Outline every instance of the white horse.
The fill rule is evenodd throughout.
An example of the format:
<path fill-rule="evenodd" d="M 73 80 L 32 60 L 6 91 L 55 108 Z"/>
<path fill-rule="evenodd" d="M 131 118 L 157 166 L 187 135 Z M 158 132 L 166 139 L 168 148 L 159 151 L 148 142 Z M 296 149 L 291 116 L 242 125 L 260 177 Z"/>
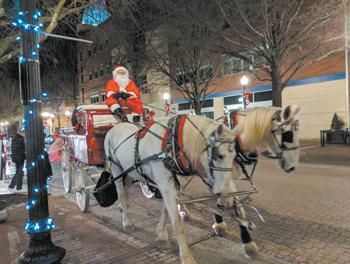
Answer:
<path fill-rule="evenodd" d="M 277 159 L 282 169 L 289 173 L 296 169 L 299 159 L 299 129 L 297 115 L 300 109 L 296 106 L 287 106 L 282 112 L 282 108 L 273 107 L 255 108 L 237 111 L 234 116 L 231 117 L 235 127 L 239 127 L 241 131 L 237 137 L 237 143 L 242 152 L 252 153 L 258 151 L 258 153 L 268 153 L 268 157 Z M 245 211 L 240 202 L 239 197 L 236 197 L 233 204 L 236 209 L 237 217 L 242 220 L 240 226 L 241 239 L 243 243 L 243 250 L 247 256 L 255 254 L 258 248 L 251 238 L 249 231 L 249 223 Z M 218 198 L 218 207 L 228 207 L 232 206 L 232 199 L 223 200 Z M 217 227 L 223 231 L 228 227 L 223 221 Z M 181 210 L 188 216 L 191 214 L 185 206 L 181 206 Z M 238 163 L 234 163 L 235 168 L 234 172 L 240 175 Z"/>
<path fill-rule="evenodd" d="M 231 117 L 235 127 L 239 127 L 241 132 L 237 137 L 237 143 L 242 153 L 253 153 L 262 154 L 270 158 L 277 159 L 281 167 L 285 172 L 290 173 L 296 169 L 299 161 L 299 127 L 297 115 L 300 109 L 298 106 L 287 106 L 282 113 L 282 109 L 275 107 L 255 108 L 237 111 Z M 255 243 L 253 242 L 249 232 L 249 228 L 246 215 L 238 197 L 236 196 L 234 206 L 238 217 L 243 220 L 240 225 L 241 237 L 243 244 L 243 249 L 248 257 L 251 254 L 255 254 L 258 249 Z M 217 206 L 224 207 L 227 201 L 222 201 L 219 197 Z M 227 224 L 222 224 L 224 230 Z M 236 162 L 234 167 L 239 168 Z M 242 224 L 244 222 L 247 224 Z"/>
<path fill-rule="evenodd" d="M 233 118 L 233 122 L 240 127 L 242 132 L 238 137 L 240 147 L 243 151 L 248 152 L 268 153 L 267 157 L 278 159 L 280 165 L 283 170 L 288 173 L 296 169 L 299 161 L 299 124 L 297 115 L 300 110 L 300 108 L 296 106 L 287 106 L 282 112 L 281 108 L 275 107 L 254 108 L 238 111 Z"/>
<path fill-rule="evenodd" d="M 193 170 L 202 177 L 208 181 L 211 192 L 219 197 L 237 191 L 234 178 L 237 174 L 232 162 L 235 154 L 233 144 L 239 129 L 232 130 L 218 122 L 201 116 L 186 116 L 182 129 L 182 144 L 179 144 L 180 150 L 189 161 Z M 157 229 L 157 241 L 168 241 L 167 227 L 167 212 L 170 217 L 171 223 L 179 246 L 182 263 L 196 263 L 187 244 L 184 230 L 184 226 L 179 215 L 177 205 L 177 191 L 172 173 L 165 166 L 162 160 L 155 160 L 141 166 L 143 171 L 158 187 L 162 195 L 164 201 L 160 222 Z M 136 140 L 133 135 L 138 131 L 138 127 L 129 123 L 119 123 L 108 132 L 105 139 L 105 146 L 106 160 L 111 159 L 114 161 L 110 164 L 112 173 L 115 177 L 126 169 L 134 165 Z M 139 156 L 141 160 L 161 152 L 162 150 L 162 138 L 166 133 L 165 127 L 168 121 L 164 120 L 163 126 L 156 123 L 152 126 L 150 130 L 139 142 Z M 138 171 L 134 171 L 128 175 L 126 179 L 120 179 L 116 181 L 116 185 L 120 203 L 122 208 L 123 224 L 125 230 L 132 225 L 131 217 L 128 212 L 126 188 L 133 179 L 141 179 Z"/>

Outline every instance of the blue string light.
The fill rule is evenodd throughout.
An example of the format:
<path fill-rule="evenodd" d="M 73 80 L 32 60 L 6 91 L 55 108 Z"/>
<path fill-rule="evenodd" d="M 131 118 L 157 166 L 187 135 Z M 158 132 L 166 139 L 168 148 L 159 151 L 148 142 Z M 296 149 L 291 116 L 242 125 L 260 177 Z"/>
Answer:
<path fill-rule="evenodd" d="M 21 28 L 25 30 L 33 31 L 39 34 L 40 30 L 44 25 L 40 22 L 41 12 L 37 9 L 33 16 L 34 21 L 35 19 L 35 25 L 29 24 L 26 20 L 25 13 L 22 11 L 18 12 L 18 16 L 16 20 L 12 22 L 13 26 Z M 48 232 L 55 228 L 55 226 L 51 217 L 46 218 L 48 219 L 32 221 L 28 219 L 25 224 L 25 231 L 29 233 L 39 233 L 44 231 Z M 38 58 L 38 49 L 40 48 L 40 44 L 37 42 L 34 46 L 37 50 L 32 50 L 30 54 L 20 54 L 19 59 L 20 64 L 30 61 L 39 62 Z M 51 175 L 47 180 L 42 189 L 36 185 L 32 187 L 33 194 L 38 195 L 43 191 L 47 191 L 49 187 L 48 181 L 49 183 L 52 179 Z M 26 204 L 26 209 L 30 210 L 39 204 L 38 198 L 34 198 Z M 29 103 L 40 103 L 39 97 L 40 98 L 49 96 L 47 92 L 43 92 L 36 98 L 32 98 Z M 38 162 L 36 161 L 27 162 L 27 170 L 34 168 Z M 25 127 L 29 125 L 28 119 L 24 118 L 22 122 L 24 126 L 22 131 L 25 131 Z M 33 109 L 29 109 L 26 114 L 27 117 L 36 113 Z M 42 152 L 37 158 L 41 160 L 45 160 L 46 154 Z M 21 40 L 21 36 L 17 36 L 16 39 L 17 41 Z M 46 153 L 46 148 L 44 150 Z"/>
<path fill-rule="evenodd" d="M 44 231 L 48 232 L 56 228 L 53 220 L 50 216 L 46 219 L 37 221 L 26 220 L 25 227 L 25 231 L 29 233 L 39 233 Z"/>

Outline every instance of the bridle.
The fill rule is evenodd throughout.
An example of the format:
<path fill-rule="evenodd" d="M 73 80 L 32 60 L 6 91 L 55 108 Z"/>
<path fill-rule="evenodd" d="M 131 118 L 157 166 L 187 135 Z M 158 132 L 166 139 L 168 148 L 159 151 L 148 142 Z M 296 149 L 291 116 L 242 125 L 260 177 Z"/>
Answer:
<path fill-rule="evenodd" d="M 294 135 L 293 130 L 298 130 L 298 128 L 299 124 L 297 120 L 291 125 L 291 129 L 286 131 L 283 126 L 289 125 L 290 122 L 282 122 L 284 123 L 279 122 L 276 128 L 272 129 L 271 132 L 274 141 L 276 145 L 279 149 L 274 155 L 263 154 L 265 157 L 273 159 L 282 159 L 283 157 L 283 153 L 287 151 L 291 151 L 299 149 L 301 147 L 298 145 L 290 147 L 289 147 L 284 143 L 293 143 L 293 139 Z M 276 134 L 277 132 L 281 133 L 282 136 L 281 141 L 279 141 Z M 271 119 L 273 120 L 277 120 L 276 117 L 275 119 Z"/>
<path fill-rule="evenodd" d="M 232 152 L 234 151 L 234 141 L 222 138 L 216 138 L 215 133 L 216 129 L 211 133 L 208 140 L 200 129 L 186 116 L 186 120 L 188 120 L 191 124 L 199 133 L 202 137 L 206 143 L 206 145 L 202 152 L 206 152 L 207 154 L 209 170 L 208 181 L 206 181 L 203 177 L 199 175 L 204 183 L 210 187 L 214 186 L 215 180 L 214 171 L 232 171 L 233 168 L 219 167 L 217 167 L 214 163 L 218 158 L 219 160 L 221 155 L 218 152 L 218 148 L 223 144 L 229 144 L 229 151 Z M 219 145 L 216 144 L 219 143 Z"/>

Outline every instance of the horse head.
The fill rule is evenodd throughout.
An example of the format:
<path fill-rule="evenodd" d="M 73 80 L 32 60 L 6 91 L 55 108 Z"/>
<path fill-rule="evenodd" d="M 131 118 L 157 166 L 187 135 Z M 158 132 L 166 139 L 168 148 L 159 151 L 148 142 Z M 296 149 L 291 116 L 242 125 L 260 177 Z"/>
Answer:
<path fill-rule="evenodd" d="M 283 113 L 279 112 L 279 118 L 272 120 L 272 124 L 271 137 L 269 141 L 269 147 L 275 154 L 279 159 L 279 164 L 283 170 L 289 173 L 295 170 L 297 166 L 299 159 L 299 121 L 297 115 L 300 110 L 299 106 L 287 106 L 283 111 Z"/>
<path fill-rule="evenodd" d="M 233 166 L 232 161 L 235 155 L 234 146 L 234 141 L 239 129 L 231 130 L 227 127 L 217 122 L 204 117 L 192 116 L 188 117 L 190 122 L 187 122 L 187 128 L 189 133 L 184 134 L 184 148 L 195 169 L 202 178 L 206 180 L 210 190 L 214 195 L 223 196 L 236 191 L 236 187 L 234 179 L 237 175 L 235 171 L 236 168 Z"/>

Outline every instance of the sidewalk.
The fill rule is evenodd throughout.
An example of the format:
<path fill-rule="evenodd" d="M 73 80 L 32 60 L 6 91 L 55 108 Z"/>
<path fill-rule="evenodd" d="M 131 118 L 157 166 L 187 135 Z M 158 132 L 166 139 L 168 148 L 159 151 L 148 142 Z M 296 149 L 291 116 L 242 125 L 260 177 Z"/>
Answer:
<path fill-rule="evenodd" d="M 320 147 L 319 145 L 303 146 L 300 150 L 300 162 L 319 164 L 331 165 L 335 165 L 350 166 L 350 145 L 328 145 L 325 147 Z"/>
<path fill-rule="evenodd" d="M 159 210 L 144 208 L 143 209 L 136 205 L 132 211 L 137 229 L 131 233 L 125 233 L 120 227 L 119 212 L 114 206 L 106 210 L 96 206 L 90 207 L 94 213 L 82 214 L 75 204 L 61 196 L 54 197 L 50 196 L 50 213 L 56 224 L 56 229 L 52 234 L 52 238 L 55 244 L 64 247 L 68 252 L 61 264 L 81 264 L 88 263 L 92 264 L 123 263 L 127 264 L 150 263 L 160 264 L 173 263 L 180 263 L 176 242 L 173 239 L 170 227 L 170 246 L 161 245 L 155 242 L 155 224 L 159 219 Z M 276 259 L 267 257 L 263 255 L 253 261 L 246 258 L 242 253 L 240 244 L 219 237 L 215 237 L 191 246 L 191 250 L 199 264 L 236 263 L 257 263 L 282 263 Z M 23 232 L 24 220 L 27 216 L 26 209 L 22 206 L 8 210 L 9 217 L 7 224 L 0 224 L 0 264 L 14 263 L 16 257 L 28 247 L 28 235 Z M 186 223 L 186 227 L 189 241 L 194 241 L 209 234 L 211 230 L 204 230 Z"/>
<path fill-rule="evenodd" d="M 11 179 L 6 179 L 8 180 L 0 180 L 0 196 L 2 195 L 13 194 L 11 193 L 27 194 L 27 188 L 26 179 L 23 183 L 22 188 L 20 191 L 15 190 L 17 189 L 11 190 L 9 190 L 8 187 L 11 181 Z"/>

